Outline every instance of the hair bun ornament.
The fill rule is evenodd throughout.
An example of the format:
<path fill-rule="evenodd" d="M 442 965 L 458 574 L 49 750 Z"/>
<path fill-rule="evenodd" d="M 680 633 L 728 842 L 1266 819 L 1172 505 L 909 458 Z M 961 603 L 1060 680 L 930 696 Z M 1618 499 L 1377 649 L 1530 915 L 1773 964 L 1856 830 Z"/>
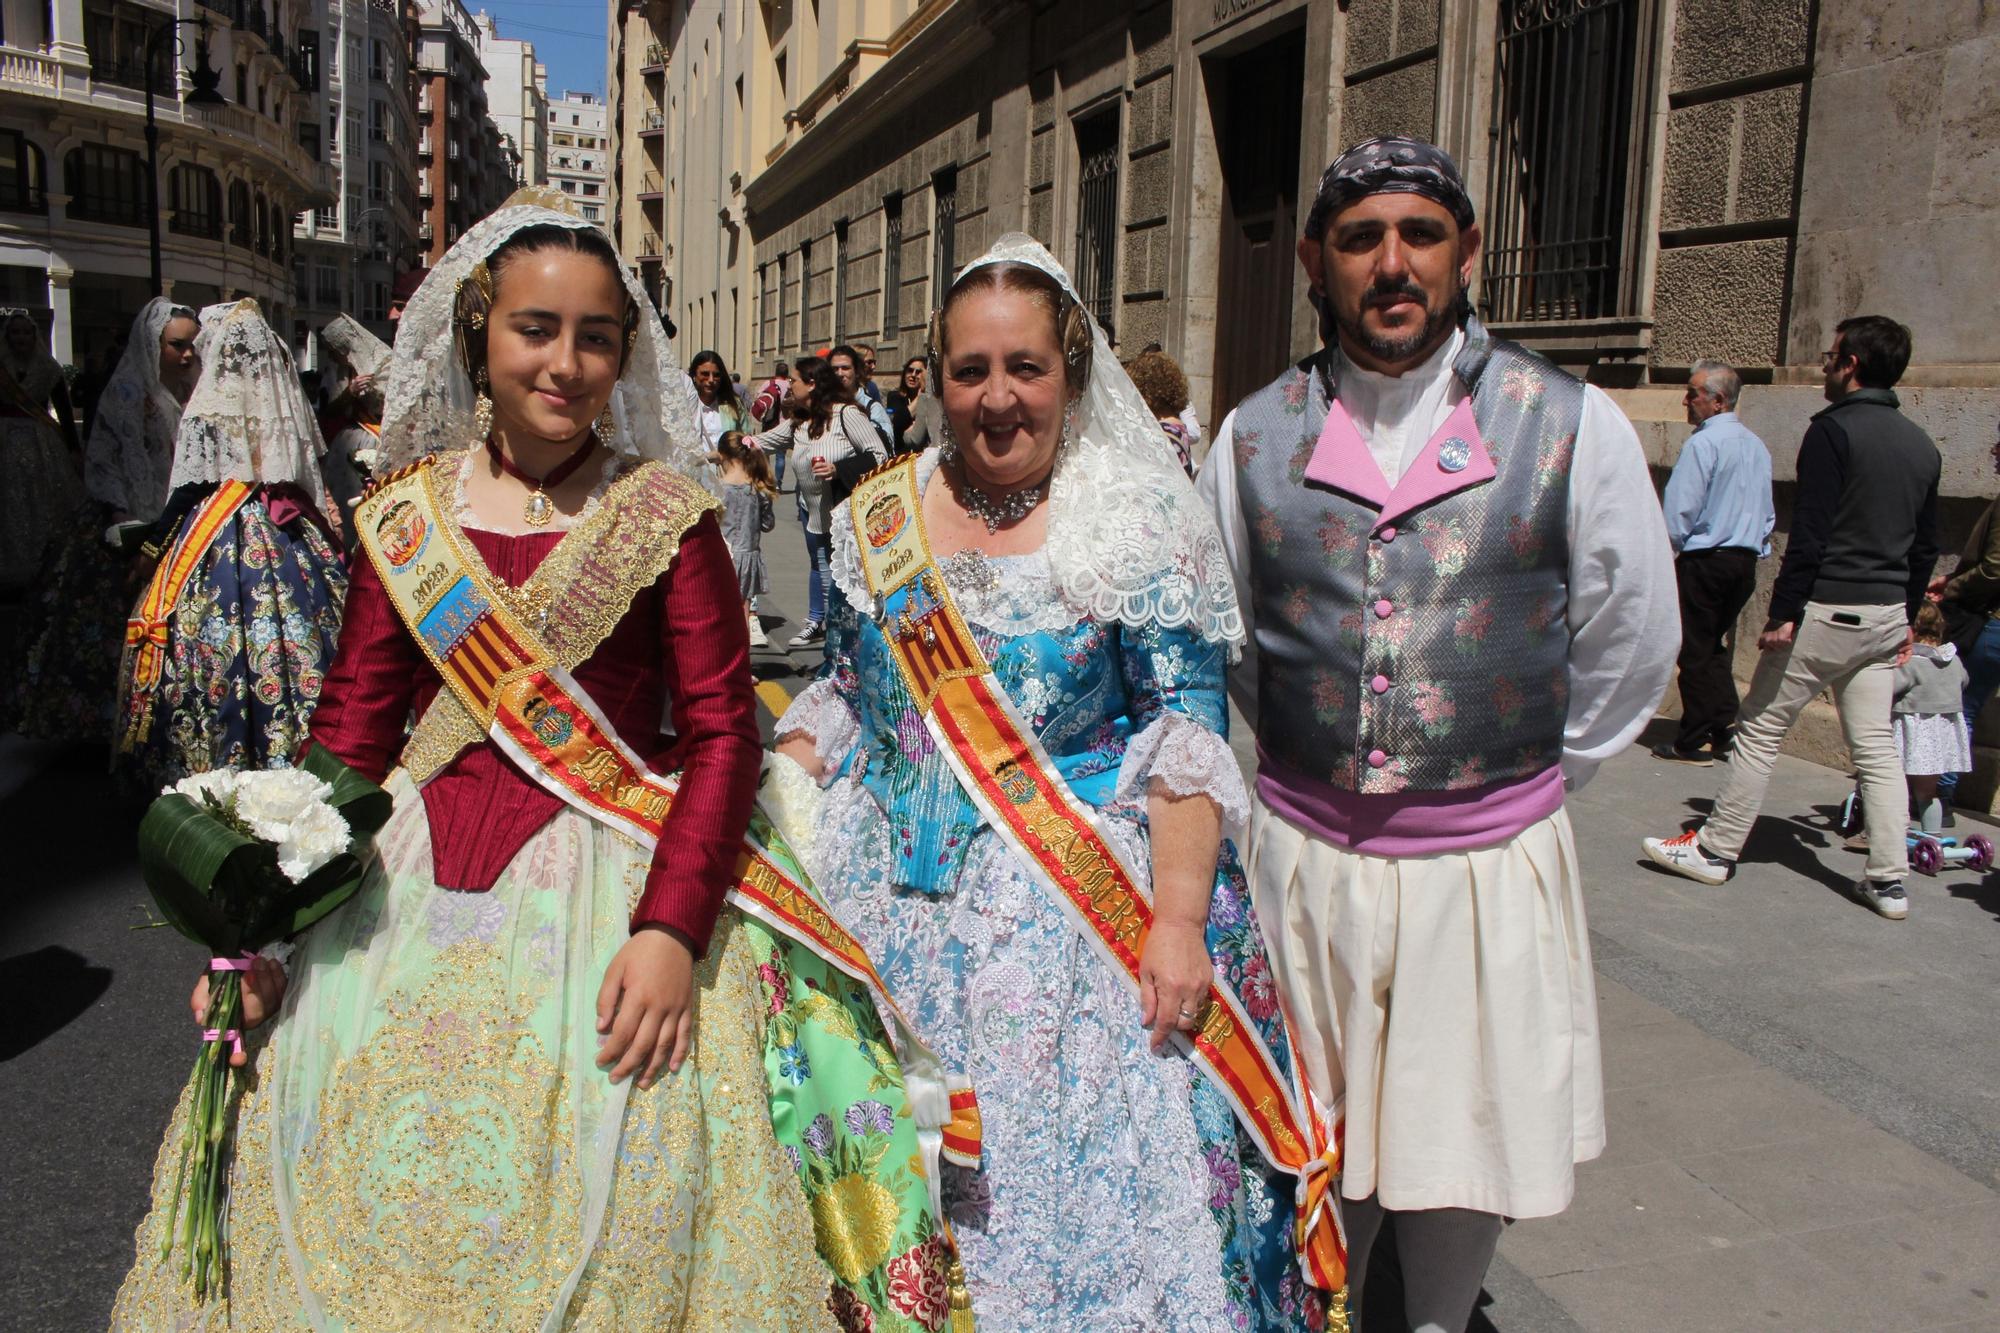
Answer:
<path fill-rule="evenodd" d="M 519 207 L 537 207 L 560 213 L 580 221 L 585 220 L 575 199 L 550 186 L 544 185 L 528 185 L 517 190 L 500 205 L 500 209 Z"/>

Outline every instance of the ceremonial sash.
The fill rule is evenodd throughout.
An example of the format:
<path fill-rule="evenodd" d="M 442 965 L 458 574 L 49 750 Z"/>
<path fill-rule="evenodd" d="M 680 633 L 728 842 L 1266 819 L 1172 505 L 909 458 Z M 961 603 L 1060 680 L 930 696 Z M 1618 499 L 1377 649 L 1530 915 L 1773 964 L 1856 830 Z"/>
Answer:
<path fill-rule="evenodd" d="M 217 536 L 255 489 L 243 481 L 227 480 L 219 484 L 183 524 L 176 542 L 159 562 L 126 624 L 125 643 L 132 659 L 128 686 L 131 716 L 119 747 L 127 753 L 142 741 L 151 724 L 153 692 L 161 678 L 170 616 L 184 589 Z"/>
<path fill-rule="evenodd" d="M 883 637 L 938 748 L 988 825 L 1035 871 L 1088 943 L 1137 992 L 1152 904 L 1104 831 L 1097 811 L 1073 793 L 996 678 L 955 605 L 927 543 L 914 457 L 892 463 L 857 484 L 848 504 L 869 589 L 879 601 Z M 1339 1127 L 1331 1136 L 1279 1070 L 1233 989 L 1217 975 L 1196 1031 L 1173 1038 L 1217 1084 L 1270 1163 L 1295 1176 L 1296 1235 L 1305 1269 L 1316 1286 L 1337 1291 L 1345 1284 L 1345 1257 L 1330 1189 L 1339 1162 Z"/>
<path fill-rule="evenodd" d="M 498 593 L 482 564 L 465 549 L 456 527 L 441 516 L 430 459 L 390 474 L 355 509 L 355 531 L 400 618 L 450 689 L 486 728 L 489 738 L 543 788 L 589 817 L 650 849 L 657 845 L 677 790 L 678 779 L 653 773 L 616 733 L 609 720 Z M 871 991 L 901 1065 L 921 1140 L 930 1158 L 929 1184 L 937 1222 L 945 1227 L 935 1157 L 976 1169 L 980 1153 L 978 1113 L 969 1083 L 947 1072 L 893 1001 L 864 948 L 829 911 L 768 819 L 754 812 L 726 901 L 801 945 Z"/>

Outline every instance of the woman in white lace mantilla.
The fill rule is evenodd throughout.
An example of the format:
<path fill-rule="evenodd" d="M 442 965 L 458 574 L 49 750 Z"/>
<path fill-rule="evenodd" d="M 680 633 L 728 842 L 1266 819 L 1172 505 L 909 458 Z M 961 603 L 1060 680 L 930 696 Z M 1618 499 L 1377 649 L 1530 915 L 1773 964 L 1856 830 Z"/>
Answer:
<path fill-rule="evenodd" d="M 1126 862 L 1149 876 L 1154 915 L 1137 991 L 1095 953 L 1044 880 L 987 825 L 938 748 L 889 652 L 845 504 L 833 516 L 833 575 L 845 594 L 833 611 L 824 672 L 777 724 L 780 749 L 824 787 L 808 867 L 932 1046 L 977 1089 L 984 1127 L 981 1169 L 946 1168 L 945 1194 L 982 1326 L 1013 1330 L 1318 1328 L 1326 1313 L 1293 1254 L 1290 1178 L 1274 1172 L 1243 1133 L 1218 1088 L 1165 1039 L 1191 1024 L 1213 973 L 1231 981 L 1288 1078 L 1290 1058 L 1261 941 L 1229 836 L 1241 827 L 1248 800 L 1227 740 L 1224 671 L 1243 629 L 1217 536 L 1154 422 L 1052 256 L 1027 236 L 1011 235 L 958 276 L 932 326 L 933 381 L 942 399 L 946 441 L 914 463 L 922 521 L 950 592 L 999 683 L 1069 789 L 1095 809 Z"/>
<path fill-rule="evenodd" d="M 110 740 L 124 634 L 133 596 L 134 552 L 112 543 L 111 525 L 155 521 L 166 499 L 179 421 L 198 374 L 195 311 L 155 297 L 135 317 L 123 354 L 95 405 L 83 469 L 84 500 L 70 511 L 39 578 L 20 634 L 18 657 L 0 672 L 9 684 L 0 705 L 1 725 L 32 737 L 104 744 Z M 47 496 L 31 496 L 39 509 L 51 505 Z"/>

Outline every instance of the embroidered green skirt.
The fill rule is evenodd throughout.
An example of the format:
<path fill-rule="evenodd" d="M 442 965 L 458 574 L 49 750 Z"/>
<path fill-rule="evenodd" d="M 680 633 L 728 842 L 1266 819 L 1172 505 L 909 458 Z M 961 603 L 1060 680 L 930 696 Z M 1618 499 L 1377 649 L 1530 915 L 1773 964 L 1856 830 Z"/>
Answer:
<path fill-rule="evenodd" d="M 187 1100 L 176 1110 L 155 1169 L 153 1203 L 113 1315 L 112 1328 L 543 1329 L 939 1329 L 947 1317 L 944 1244 L 933 1230 L 922 1162 L 897 1063 L 866 993 L 803 948 L 728 909 L 697 972 L 695 1039 L 690 1061 L 649 1089 L 614 1083 L 596 1065 L 595 999 L 650 861 L 638 846 L 566 809 L 530 840 L 488 893 L 453 892 L 434 885 L 424 806 L 401 773 L 390 781 L 398 809 L 380 838 L 381 860 L 355 899 L 307 933 L 293 959 L 286 1008 L 255 1045 L 241 1096 L 228 1204 L 228 1288 L 196 1306 L 177 1251 L 160 1259 Z"/>

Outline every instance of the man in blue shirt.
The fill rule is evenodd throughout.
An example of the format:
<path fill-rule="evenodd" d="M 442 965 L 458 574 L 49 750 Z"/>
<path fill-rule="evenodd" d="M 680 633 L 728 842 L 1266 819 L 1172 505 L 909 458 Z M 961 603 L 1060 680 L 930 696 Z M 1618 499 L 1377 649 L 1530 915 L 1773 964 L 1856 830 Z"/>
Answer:
<path fill-rule="evenodd" d="M 1703 360 L 1694 365 L 1684 399 L 1688 421 L 1697 428 L 1684 445 L 1665 489 L 1664 510 L 1670 541 L 1675 549 L 1683 641 L 1677 661 L 1683 710 L 1677 737 L 1653 748 L 1659 758 L 1705 766 L 1729 749 L 1739 703 L 1730 654 L 1723 643 L 1755 589 L 1757 560 L 1770 552 L 1769 538 L 1775 526 L 1769 453 L 1763 442 L 1743 425 L 1734 411 L 1742 384 L 1736 371 L 1724 362 Z"/>

